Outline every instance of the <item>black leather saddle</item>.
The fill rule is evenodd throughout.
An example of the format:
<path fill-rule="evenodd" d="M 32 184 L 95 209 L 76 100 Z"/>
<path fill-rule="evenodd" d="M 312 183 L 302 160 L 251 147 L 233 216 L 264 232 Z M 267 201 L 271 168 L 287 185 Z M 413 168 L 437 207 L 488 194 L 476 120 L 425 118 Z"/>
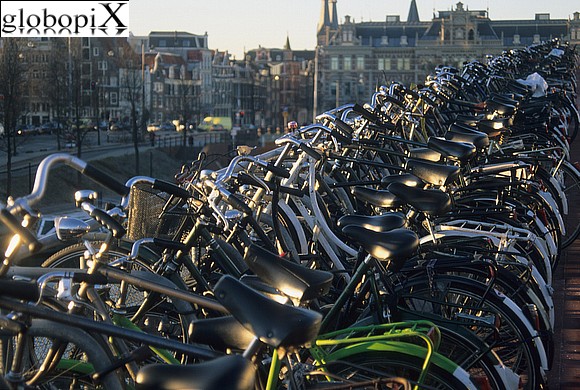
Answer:
<path fill-rule="evenodd" d="M 452 205 L 450 196 L 445 192 L 435 189 L 424 189 L 406 186 L 401 183 L 393 183 L 389 185 L 388 190 L 394 194 L 407 204 L 420 211 L 429 215 L 435 216 L 444 214 L 451 210 Z"/>
<path fill-rule="evenodd" d="M 337 226 L 341 229 L 348 225 L 357 225 L 376 232 L 384 232 L 393 230 L 399 228 L 404 227 L 407 221 L 406 217 L 401 212 L 393 212 L 381 215 L 375 215 L 371 216 L 354 214 L 341 217 L 337 222 Z"/>
<path fill-rule="evenodd" d="M 489 137 L 484 133 L 479 131 L 473 127 L 468 125 L 464 125 L 455 123 L 451 125 L 445 135 L 445 139 L 458 142 L 465 142 L 474 144 L 477 149 L 481 149 L 485 148 L 489 146 Z"/>
<path fill-rule="evenodd" d="M 386 176 L 381 179 L 381 187 L 385 188 L 390 184 L 394 182 L 398 182 L 403 183 L 409 186 L 418 187 L 424 187 L 426 183 L 416 176 L 410 173 L 403 173 L 396 175 L 390 175 Z"/>
<path fill-rule="evenodd" d="M 387 268 L 392 271 L 396 272 L 400 270 L 407 258 L 415 252 L 418 246 L 419 242 L 417 235 L 413 232 L 407 229 L 397 229 L 386 232 L 376 232 L 357 225 L 347 225 L 342 230 L 343 233 L 363 247 L 365 251 L 375 258 L 382 261 L 389 261 Z"/>
<path fill-rule="evenodd" d="M 393 208 L 399 207 L 403 204 L 395 195 L 388 191 L 384 190 L 379 190 L 371 188 L 359 186 L 355 186 L 352 190 L 352 194 L 356 199 L 361 201 L 378 207 Z"/>
<path fill-rule="evenodd" d="M 255 374 L 255 366 L 251 361 L 239 355 L 229 355 L 206 362 L 190 365 L 153 364 L 145 366 L 139 370 L 136 380 L 136 390 L 166 390 L 189 389 L 220 390 L 227 389 L 240 389 L 249 390 L 254 389 Z"/>
<path fill-rule="evenodd" d="M 441 154 L 438 152 L 432 149 L 425 147 L 421 147 L 419 148 L 414 148 L 409 150 L 409 157 L 431 161 L 440 161 L 441 159 Z"/>
<path fill-rule="evenodd" d="M 252 271 L 262 280 L 285 295 L 301 301 L 315 299 L 324 295 L 329 292 L 333 279 L 333 274 L 330 272 L 307 268 L 301 265 L 281 257 L 257 245 L 252 244 L 247 249 L 244 258 L 245 261 Z"/>
<path fill-rule="evenodd" d="M 444 185 L 448 185 L 459 180 L 460 168 L 456 166 L 414 159 L 409 159 L 406 163 L 406 169 L 414 175 L 421 179 L 422 181 L 439 186 Z M 399 183 L 407 185 L 407 183 L 400 181 Z"/>
<path fill-rule="evenodd" d="M 430 137 L 427 144 L 427 147 L 438 152 L 448 159 L 462 163 L 465 163 L 474 157 L 476 150 L 476 146 L 470 143 L 450 141 L 440 137 Z"/>

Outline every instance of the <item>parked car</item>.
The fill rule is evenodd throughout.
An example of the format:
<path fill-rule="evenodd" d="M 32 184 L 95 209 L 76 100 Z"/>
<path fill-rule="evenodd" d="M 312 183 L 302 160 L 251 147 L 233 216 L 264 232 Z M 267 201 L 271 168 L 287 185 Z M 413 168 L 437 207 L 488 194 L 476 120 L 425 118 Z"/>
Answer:
<path fill-rule="evenodd" d="M 17 128 L 17 135 L 21 136 L 36 135 L 39 133 L 38 128 L 34 126 L 30 125 L 21 125 L 21 126 Z"/>
<path fill-rule="evenodd" d="M 166 122 L 162 124 L 161 123 L 160 130 L 167 131 L 174 131 L 176 130 L 175 126 L 172 123 Z"/>
<path fill-rule="evenodd" d="M 155 132 L 160 130 L 161 128 L 160 124 L 158 123 L 152 123 L 147 126 L 147 131 L 150 132 Z"/>
<path fill-rule="evenodd" d="M 130 129 L 121 122 L 115 122 L 110 124 L 109 130 L 113 132 L 116 131 L 122 131 Z"/>

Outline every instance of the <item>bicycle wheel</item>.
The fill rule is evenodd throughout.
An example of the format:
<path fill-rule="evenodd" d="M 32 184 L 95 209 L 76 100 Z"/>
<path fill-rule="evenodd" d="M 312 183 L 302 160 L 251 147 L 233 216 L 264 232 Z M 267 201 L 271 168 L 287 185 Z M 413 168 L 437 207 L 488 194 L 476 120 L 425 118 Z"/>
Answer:
<path fill-rule="evenodd" d="M 489 389 L 500 390 L 512 388 L 513 384 L 518 382 L 519 377 L 501 363 L 496 354 L 490 351 L 488 346 L 475 335 L 465 328 L 445 322 L 441 324 L 436 324 L 441 334 L 439 347 L 437 353 L 447 358 L 465 370 L 476 383 L 486 383 Z M 367 310 L 367 316 L 352 326 L 365 326 L 378 323 L 376 316 L 370 316 Z M 405 313 L 403 318 L 398 319 L 404 321 L 413 321 L 423 319 L 412 313 Z"/>
<path fill-rule="evenodd" d="M 459 276 L 443 275 L 433 275 L 431 279 L 420 277 L 409 280 L 398 286 L 396 290 L 398 309 L 404 312 L 409 311 L 423 318 L 435 321 L 439 324 L 449 321 L 463 325 L 481 338 L 485 343 L 489 344 L 507 367 L 520 376 L 525 389 L 538 389 L 544 382 L 544 371 L 549 367 L 545 351 L 537 333 L 523 314 L 517 312 L 518 308 L 511 300 L 479 283 Z"/>
<path fill-rule="evenodd" d="M 159 294 L 147 294 L 134 286 L 128 286 L 128 290 L 125 296 L 125 311 L 135 324 L 145 331 L 187 343 L 187 333 L 189 326 L 196 318 L 192 305 L 182 300 L 170 298 Z M 81 243 L 67 247 L 48 258 L 41 266 L 49 268 L 80 268 L 80 259 L 87 247 Z M 116 246 L 112 246 L 102 257 L 104 262 L 109 262 L 126 255 L 126 251 Z M 109 301 L 114 302 L 119 299 L 121 292 L 118 284 L 112 284 L 106 286 L 106 293 Z M 151 261 L 139 257 L 132 262 L 132 269 L 151 271 Z M 169 279 L 177 288 L 186 290 L 187 286 L 178 274 L 174 272 Z M 139 310 L 146 297 L 148 302 L 147 311 Z M 139 314 L 135 318 L 135 312 Z"/>
<path fill-rule="evenodd" d="M 33 319 L 25 337 L 26 346 L 22 364 L 22 372 L 27 385 L 36 389 L 123 389 L 124 387 L 115 372 L 105 375 L 99 383 L 93 381 L 91 375 L 96 372 L 103 371 L 112 365 L 109 354 L 85 331 L 65 325 L 45 320 Z M 4 354 L 3 367 L 10 367 L 13 361 L 17 341 L 15 337 L 3 336 Z M 50 359 L 45 362 L 45 358 L 50 354 L 51 349 L 59 349 L 64 351 L 59 361 L 53 363 Z M 46 372 L 42 372 L 43 365 L 47 368 Z"/>
<path fill-rule="evenodd" d="M 566 161 L 564 161 L 556 172 L 553 173 L 555 177 L 562 187 L 562 190 L 565 194 L 568 206 L 568 213 L 562 216 L 565 226 L 566 232 L 562 239 L 561 249 L 565 248 L 572 244 L 577 239 L 580 234 L 580 222 L 575 213 L 575 209 L 580 202 L 580 172 L 574 165 Z"/>
<path fill-rule="evenodd" d="M 344 378 L 345 382 L 351 382 L 353 386 L 347 388 L 366 389 L 386 389 L 391 388 L 385 378 L 397 377 L 407 379 L 414 384 L 418 379 L 424 359 L 410 354 L 393 351 L 368 351 L 346 357 L 339 360 L 327 362 L 325 369 L 337 377 Z M 426 389 L 444 389 L 455 390 L 472 388 L 472 384 L 467 373 L 452 364 L 450 368 L 455 366 L 456 370 L 447 369 L 433 361 L 429 367 L 426 379 L 424 383 Z M 380 386 L 382 380 L 385 384 Z"/>

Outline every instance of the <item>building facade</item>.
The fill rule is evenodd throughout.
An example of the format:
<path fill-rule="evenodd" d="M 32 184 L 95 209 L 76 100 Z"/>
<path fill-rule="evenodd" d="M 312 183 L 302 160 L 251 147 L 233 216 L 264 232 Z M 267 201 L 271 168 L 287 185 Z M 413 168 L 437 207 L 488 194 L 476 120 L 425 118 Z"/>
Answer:
<path fill-rule="evenodd" d="M 317 65 L 318 69 L 316 94 L 318 111 L 323 111 L 342 104 L 368 98 L 377 86 L 395 81 L 411 84 L 423 82 L 428 74 L 440 63 L 459 67 L 463 62 L 474 60 L 485 61 L 486 55 L 496 55 L 507 49 L 523 47 L 555 38 L 576 42 L 580 40 L 579 13 L 575 13 L 572 19 L 551 19 L 548 13 L 536 14 L 533 20 L 490 20 L 487 10 L 471 10 L 460 1 L 450 11 L 440 11 L 429 21 L 420 21 L 415 0 L 411 1 L 407 21 L 402 21 L 399 15 L 387 15 L 383 21 L 356 23 L 348 14 L 341 23 L 337 20 L 337 0 L 322 0 L 321 15 L 317 31 Z"/>

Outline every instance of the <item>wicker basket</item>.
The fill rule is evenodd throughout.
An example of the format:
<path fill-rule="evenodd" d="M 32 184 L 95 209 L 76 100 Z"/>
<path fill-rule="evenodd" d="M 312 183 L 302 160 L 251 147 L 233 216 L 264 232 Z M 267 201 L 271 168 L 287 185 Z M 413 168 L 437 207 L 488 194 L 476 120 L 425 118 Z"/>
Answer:
<path fill-rule="evenodd" d="M 167 193 L 161 192 L 151 189 L 150 185 L 145 184 L 143 185 L 137 185 L 132 187 L 130 195 L 127 230 L 126 237 L 131 240 L 135 240 L 151 237 L 169 239 L 174 239 L 187 213 L 170 206 L 164 212 L 163 210 L 170 197 Z"/>

